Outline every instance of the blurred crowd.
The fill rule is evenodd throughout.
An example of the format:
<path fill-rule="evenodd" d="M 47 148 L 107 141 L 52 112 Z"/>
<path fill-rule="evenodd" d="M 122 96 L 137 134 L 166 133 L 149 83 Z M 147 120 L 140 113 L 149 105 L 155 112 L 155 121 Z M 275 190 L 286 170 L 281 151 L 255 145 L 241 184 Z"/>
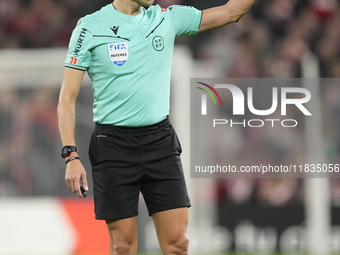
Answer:
<path fill-rule="evenodd" d="M 56 180 L 62 180 L 62 174 L 58 174 L 54 169 L 56 165 L 55 155 L 60 153 L 56 151 L 56 145 L 59 145 L 59 140 L 56 111 L 56 106 L 58 91 L 55 89 L 46 88 L 32 89 L 27 88 L 23 89 L 12 89 L 9 88 L 0 90 L 0 190 L 0 196 L 13 195 L 46 195 L 57 194 L 58 190 Z"/>
<path fill-rule="evenodd" d="M 227 77 L 302 77 L 301 66 L 305 53 L 310 51 L 320 59 L 321 77 L 340 77 L 340 31 L 338 27 L 340 23 L 340 8 L 339 1 L 333 0 L 268 0 L 266 1 L 256 1 L 250 12 L 237 23 L 214 31 L 207 37 L 202 33 L 202 39 L 196 46 L 196 59 L 213 59 L 215 69 L 221 69 L 220 73 Z"/>
<path fill-rule="evenodd" d="M 238 23 L 191 37 L 181 38 L 176 42 L 187 44 L 191 48 L 199 70 L 205 70 L 207 76 L 240 78 L 259 77 L 288 78 L 302 76 L 302 63 L 308 51 L 318 57 L 321 77 L 340 78 L 340 5 L 338 0 L 258 0 L 247 14 Z M 58 90 L 47 89 L 32 91 L 9 89 L 4 90 L 0 89 L 0 195 L 58 194 L 57 188 L 51 189 L 56 183 L 55 179 L 64 186 L 61 176 L 49 176 L 43 169 L 56 162 L 48 149 L 53 148 L 53 154 L 59 154 L 59 148 L 56 112 Z M 0 49 L 67 47 L 72 32 L 79 18 L 98 9 L 112 0 L 0 0 Z M 217 180 L 217 195 L 219 199 L 227 200 L 233 203 L 248 203 L 255 202 L 275 206 L 283 206 L 298 202 L 303 200 L 303 181 L 296 179 L 246 179 L 226 180 Z M 337 127 L 340 123 L 340 89 L 330 86 L 323 94 L 324 117 L 334 124 L 325 127 L 329 159 L 335 163 L 340 163 L 340 140 Z M 205 1 L 201 0 L 156 0 L 155 3 L 165 7 L 175 4 L 190 5 L 202 9 L 224 4 L 224 0 Z M 257 142 L 263 134 L 248 132 L 247 139 L 239 146 L 244 148 L 244 153 L 257 146 L 263 146 Z M 271 158 L 259 158 L 276 163 L 290 148 L 282 146 L 290 143 L 281 143 L 285 138 L 284 134 L 277 143 L 281 146 Z M 334 205 L 340 206 L 340 183 L 336 180 L 332 180 L 332 200 Z M 32 156 L 31 148 L 38 148 L 37 154 Z M 269 139 L 268 143 L 275 147 L 277 142 Z M 25 122 L 34 124 L 25 126 Z"/>
<path fill-rule="evenodd" d="M 301 62 L 305 52 L 310 51 L 319 57 L 322 77 L 340 77 L 340 31 L 337 26 L 340 22 L 340 10 L 339 1 L 335 0 L 265 0 L 255 2 L 249 13 L 243 17 L 239 23 L 191 38 L 189 43 L 194 51 L 195 59 L 214 60 L 216 64 L 216 68 L 228 70 L 224 75 L 234 77 L 301 77 Z M 111 2 L 110 0 L 0 0 L 0 48 L 27 48 L 66 47 L 75 24 L 79 18 L 98 9 L 102 6 Z M 207 1 L 199 0 L 158 0 L 154 2 L 164 7 L 174 4 L 190 5 L 200 9 L 204 9 L 225 3 L 224 0 Z"/>

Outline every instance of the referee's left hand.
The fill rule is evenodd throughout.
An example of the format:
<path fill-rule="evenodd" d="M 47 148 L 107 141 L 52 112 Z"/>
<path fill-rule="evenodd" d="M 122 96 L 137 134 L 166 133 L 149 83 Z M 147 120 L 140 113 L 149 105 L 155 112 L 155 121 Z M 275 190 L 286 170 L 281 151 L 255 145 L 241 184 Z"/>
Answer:
<path fill-rule="evenodd" d="M 88 187 L 87 176 L 86 172 L 80 160 L 73 160 L 66 165 L 65 180 L 67 186 L 72 192 L 77 193 L 77 194 L 80 199 L 84 198 L 81 191 L 80 187 L 81 183 L 82 185 L 86 191 L 88 191 Z"/>

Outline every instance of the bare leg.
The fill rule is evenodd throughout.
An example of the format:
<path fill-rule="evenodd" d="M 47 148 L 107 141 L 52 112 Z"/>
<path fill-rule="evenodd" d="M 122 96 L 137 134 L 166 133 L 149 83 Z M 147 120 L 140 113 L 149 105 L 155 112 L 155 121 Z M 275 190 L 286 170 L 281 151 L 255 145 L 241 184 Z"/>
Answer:
<path fill-rule="evenodd" d="M 137 228 L 136 217 L 129 218 L 115 221 L 106 221 L 110 239 L 110 255 L 136 255 L 137 251 L 138 242 L 137 233 Z"/>
<path fill-rule="evenodd" d="M 165 255 L 188 255 L 188 245 L 189 241 L 187 236 L 188 214 L 188 208 L 178 208 L 180 209 L 169 210 L 153 214 L 152 216 L 155 226 L 160 246 L 164 254 Z"/>

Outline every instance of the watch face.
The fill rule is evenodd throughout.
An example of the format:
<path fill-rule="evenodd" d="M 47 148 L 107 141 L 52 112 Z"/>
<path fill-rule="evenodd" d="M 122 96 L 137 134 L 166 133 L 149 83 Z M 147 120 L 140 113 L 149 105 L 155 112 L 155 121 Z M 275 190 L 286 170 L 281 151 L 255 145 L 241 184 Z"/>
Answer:
<path fill-rule="evenodd" d="M 74 146 L 64 146 L 62 149 L 61 155 L 64 159 L 65 158 L 70 155 L 71 152 L 78 152 L 76 147 Z"/>
<path fill-rule="evenodd" d="M 68 148 L 66 147 L 65 146 L 62 150 L 62 154 L 65 158 L 69 153 Z"/>

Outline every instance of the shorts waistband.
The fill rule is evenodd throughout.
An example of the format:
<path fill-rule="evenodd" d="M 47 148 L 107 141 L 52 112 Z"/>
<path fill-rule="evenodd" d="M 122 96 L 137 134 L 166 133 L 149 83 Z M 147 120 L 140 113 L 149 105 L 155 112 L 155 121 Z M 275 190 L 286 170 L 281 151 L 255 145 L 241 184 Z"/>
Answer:
<path fill-rule="evenodd" d="M 121 132 L 134 132 L 138 133 L 148 131 L 153 131 L 166 126 L 170 125 L 169 117 L 167 116 L 165 119 L 157 123 L 151 125 L 143 126 L 138 126 L 134 127 L 128 126 L 120 126 L 108 124 L 102 124 L 96 123 L 96 126 L 99 127 L 107 127 L 115 129 Z"/>

